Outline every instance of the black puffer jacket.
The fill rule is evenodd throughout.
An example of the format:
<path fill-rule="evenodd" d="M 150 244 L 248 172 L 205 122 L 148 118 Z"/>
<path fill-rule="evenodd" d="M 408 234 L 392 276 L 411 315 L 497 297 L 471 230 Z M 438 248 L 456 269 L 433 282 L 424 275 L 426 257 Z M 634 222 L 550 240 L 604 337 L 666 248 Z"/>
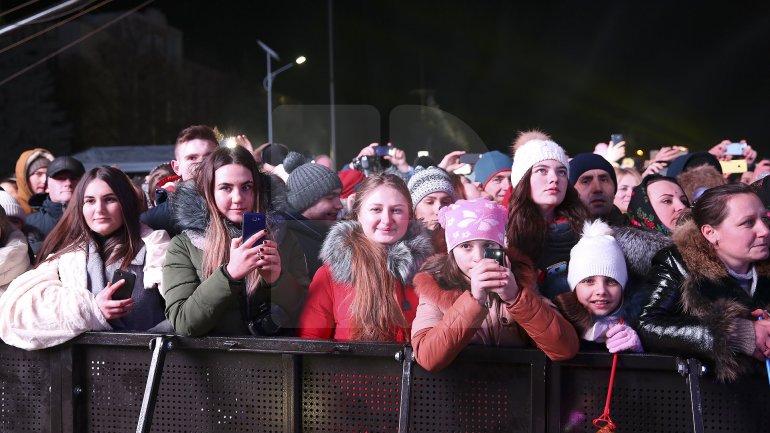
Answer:
<path fill-rule="evenodd" d="M 641 314 L 638 332 L 647 351 L 697 357 L 711 365 L 720 381 L 733 381 L 741 374 L 761 364 L 749 356 L 755 347 L 752 311 L 758 308 L 766 309 L 770 304 L 770 259 L 756 264 L 758 279 L 755 293 L 751 297 L 727 272 L 726 268 L 697 228 L 694 222 L 690 221 L 678 228 L 674 234 L 674 246 L 662 249 L 655 255 L 648 283 L 651 295 Z"/>

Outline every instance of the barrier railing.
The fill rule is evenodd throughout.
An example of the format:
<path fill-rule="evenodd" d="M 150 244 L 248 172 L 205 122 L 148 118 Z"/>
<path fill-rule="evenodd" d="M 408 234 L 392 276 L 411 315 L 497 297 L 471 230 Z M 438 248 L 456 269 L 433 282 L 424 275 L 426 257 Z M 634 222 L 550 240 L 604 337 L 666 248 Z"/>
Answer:
<path fill-rule="evenodd" d="M 551 363 L 538 350 L 468 347 L 451 366 L 439 373 L 428 373 L 412 361 L 411 347 L 394 344 L 346 343 L 285 338 L 163 337 L 149 334 L 89 333 L 64 346 L 30 353 L 0 343 L 0 432 L 188 432 L 199 431 L 222 432 L 323 432 L 596 432 L 590 421 L 603 411 L 612 356 L 602 353 L 582 353 L 568 362 Z M 612 417 L 622 432 L 768 432 L 766 419 L 770 409 L 770 389 L 764 376 L 745 377 L 738 384 L 719 385 L 707 374 L 700 378 L 700 364 L 664 355 L 620 355 L 612 402 Z"/>

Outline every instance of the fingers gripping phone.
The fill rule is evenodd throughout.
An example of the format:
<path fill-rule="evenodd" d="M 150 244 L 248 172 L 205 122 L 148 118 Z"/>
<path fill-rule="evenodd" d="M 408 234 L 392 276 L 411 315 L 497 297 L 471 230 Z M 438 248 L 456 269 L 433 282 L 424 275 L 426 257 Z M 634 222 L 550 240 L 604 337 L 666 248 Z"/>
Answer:
<path fill-rule="evenodd" d="M 266 226 L 266 216 L 262 213 L 244 213 L 242 223 L 242 238 L 244 242 L 260 231 L 265 230 Z M 257 240 L 254 246 L 261 245 L 264 241 L 265 237 L 260 238 L 262 239 Z"/>
<path fill-rule="evenodd" d="M 122 300 L 126 299 L 131 298 L 136 279 L 136 275 L 131 272 L 118 269 L 114 272 L 111 284 L 115 284 L 122 279 L 122 280 L 126 280 L 121 287 L 113 294 L 112 299 L 115 300 Z"/>
<path fill-rule="evenodd" d="M 497 248 L 484 248 L 484 258 L 492 259 L 497 261 L 501 266 L 506 267 L 505 258 L 505 254 L 504 250 Z"/>

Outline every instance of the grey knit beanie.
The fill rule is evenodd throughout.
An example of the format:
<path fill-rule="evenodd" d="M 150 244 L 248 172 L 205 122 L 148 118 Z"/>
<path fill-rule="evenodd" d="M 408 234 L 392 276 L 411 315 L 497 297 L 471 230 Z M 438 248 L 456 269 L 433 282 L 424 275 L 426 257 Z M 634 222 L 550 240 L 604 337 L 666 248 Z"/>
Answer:
<path fill-rule="evenodd" d="M 414 175 L 408 180 L 408 187 L 413 204 L 414 209 L 424 197 L 432 193 L 439 192 L 446 192 L 454 201 L 455 195 L 451 180 L 448 174 L 444 170 L 432 166 L 427 168 L 419 167 L 415 168 Z"/>
<path fill-rule="evenodd" d="M 295 152 L 289 152 L 283 163 L 285 171 L 289 174 L 286 182 L 288 190 L 287 194 L 289 205 L 298 212 L 303 212 L 312 206 L 320 199 L 336 189 L 342 189 L 342 183 L 336 172 L 322 165 L 309 162 L 303 155 Z"/>

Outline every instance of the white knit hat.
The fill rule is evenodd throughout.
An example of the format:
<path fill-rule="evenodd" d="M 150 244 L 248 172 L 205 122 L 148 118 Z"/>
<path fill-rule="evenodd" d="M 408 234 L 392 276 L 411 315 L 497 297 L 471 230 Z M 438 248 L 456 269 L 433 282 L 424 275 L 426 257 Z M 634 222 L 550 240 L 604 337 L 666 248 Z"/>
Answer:
<path fill-rule="evenodd" d="M 0 191 L 0 205 L 4 210 L 7 216 L 20 218 L 22 220 L 26 220 L 26 215 L 22 208 L 16 200 L 6 191 Z"/>
<path fill-rule="evenodd" d="M 599 275 L 613 278 L 624 288 L 628 279 L 626 264 L 623 253 L 612 234 L 612 229 L 602 220 L 597 219 L 593 221 L 586 221 L 583 230 L 582 239 L 571 249 L 567 280 L 570 287 L 573 291 L 577 284 L 587 277 Z"/>
<path fill-rule="evenodd" d="M 537 163 L 547 160 L 554 160 L 562 163 L 567 170 L 569 170 L 569 161 L 565 151 L 556 143 L 550 140 L 533 139 L 527 142 L 518 149 L 514 155 L 511 174 L 511 180 L 512 188 L 516 186 L 527 171 Z"/>

